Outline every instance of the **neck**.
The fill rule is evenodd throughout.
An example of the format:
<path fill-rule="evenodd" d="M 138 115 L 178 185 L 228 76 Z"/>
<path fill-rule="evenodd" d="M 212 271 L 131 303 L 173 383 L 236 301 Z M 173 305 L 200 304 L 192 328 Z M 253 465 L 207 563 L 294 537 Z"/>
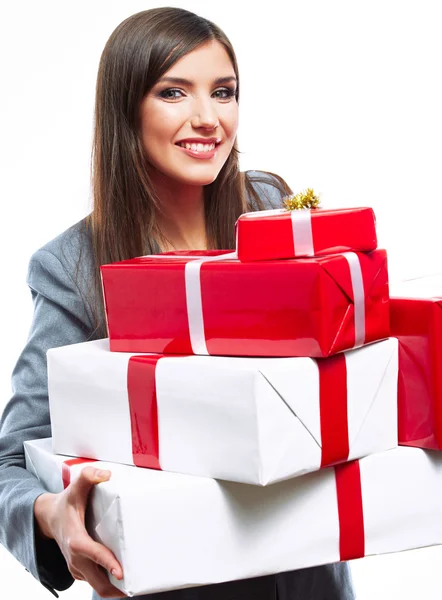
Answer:
<path fill-rule="evenodd" d="M 161 251 L 186 250 L 207 250 L 203 187 L 187 185 L 171 180 L 167 180 L 167 187 L 160 182 L 156 182 L 156 190 L 161 203 L 161 210 L 157 216 L 157 220 L 162 239 L 158 241 Z"/>

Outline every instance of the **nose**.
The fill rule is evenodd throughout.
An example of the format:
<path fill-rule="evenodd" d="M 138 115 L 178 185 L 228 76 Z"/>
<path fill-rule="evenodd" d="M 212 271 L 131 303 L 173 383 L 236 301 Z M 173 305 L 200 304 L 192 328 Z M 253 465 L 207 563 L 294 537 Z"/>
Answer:
<path fill-rule="evenodd" d="M 193 108 L 193 113 L 191 119 L 191 124 L 193 128 L 202 128 L 211 130 L 219 126 L 219 120 L 218 115 L 214 101 L 210 98 L 200 98 L 195 100 Z"/>

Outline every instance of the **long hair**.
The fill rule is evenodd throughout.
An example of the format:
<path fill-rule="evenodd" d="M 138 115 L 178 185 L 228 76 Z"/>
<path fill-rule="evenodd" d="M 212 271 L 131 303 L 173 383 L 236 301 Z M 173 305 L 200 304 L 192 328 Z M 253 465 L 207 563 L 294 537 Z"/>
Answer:
<path fill-rule="evenodd" d="M 146 155 L 141 139 L 140 104 L 145 96 L 162 76 L 181 58 L 207 42 L 218 41 L 228 53 L 238 82 L 236 100 L 239 101 L 239 75 L 236 57 L 232 45 L 222 30 L 210 21 L 184 9 L 167 7 L 142 11 L 124 20 L 112 33 L 102 53 L 99 66 L 96 89 L 94 135 L 92 151 L 92 177 L 93 209 L 86 222 L 91 234 L 94 259 L 96 300 L 95 315 L 98 326 L 103 310 L 101 295 L 100 265 L 127 259 L 154 252 L 154 239 L 162 238 L 156 221 L 160 206 L 146 164 Z M 261 201 L 245 175 L 239 169 L 237 141 L 215 181 L 204 188 L 206 235 L 209 248 L 234 248 L 234 225 L 238 216 L 249 209 L 248 198 L 253 201 L 254 209 L 261 209 Z M 290 190 L 279 177 L 273 185 L 280 185 L 287 194 Z"/>

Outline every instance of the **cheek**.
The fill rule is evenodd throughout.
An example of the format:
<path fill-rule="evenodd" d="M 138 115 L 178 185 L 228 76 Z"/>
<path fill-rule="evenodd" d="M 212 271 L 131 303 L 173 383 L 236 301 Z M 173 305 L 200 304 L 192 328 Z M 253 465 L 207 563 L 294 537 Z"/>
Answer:
<path fill-rule="evenodd" d="M 229 135 L 230 136 L 235 137 L 238 128 L 239 120 L 239 116 L 238 105 L 235 103 L 231 103 L 233 104 L 228 105 L 228 110 L 227 108 L 223 115 L 224 127 Z"/>
<path fill-rule="evenodd" d="M 151 105 L 142 119 L 142 136 L 145 147 L 150 148 L 163 143 L 169 143 L 174 136 L 182 120 L 182 111 L 176 110 L 176 106 L 165 104 L 160 105 Z"/>

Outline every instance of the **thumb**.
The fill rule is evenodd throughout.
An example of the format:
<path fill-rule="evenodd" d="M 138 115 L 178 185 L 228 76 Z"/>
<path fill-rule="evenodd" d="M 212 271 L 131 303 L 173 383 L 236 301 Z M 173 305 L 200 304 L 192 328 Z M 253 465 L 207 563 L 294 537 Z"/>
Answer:
<path fill-rule="evenodd" d="M 77 479 L 70 484 L 70 494 L 75 496 L 77 501 L 82 499 L 85 503 L 93 486 L 99 483 L 109 480 L 111 473 L 109 470 L 103 470 L 97 469 L 91 466 L 89 466 L 82 469 Z"/>

